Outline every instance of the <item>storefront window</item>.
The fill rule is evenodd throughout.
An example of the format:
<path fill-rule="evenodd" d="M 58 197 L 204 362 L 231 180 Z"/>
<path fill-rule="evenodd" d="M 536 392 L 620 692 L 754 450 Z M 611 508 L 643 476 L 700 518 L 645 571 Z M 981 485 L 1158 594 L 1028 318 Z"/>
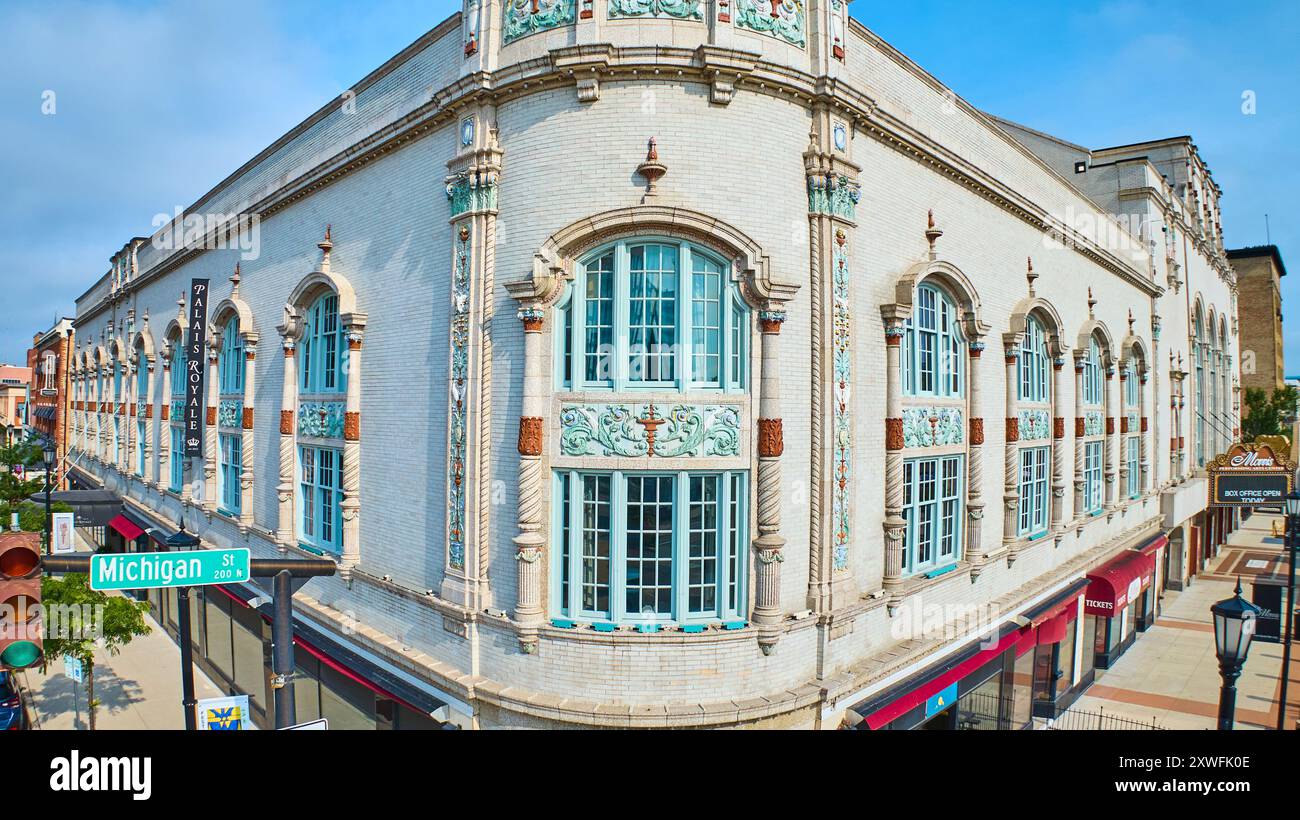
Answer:
<path fill-rule="evenodd" d="M 1057 646 L 1056 670 L 1058 674 L 1056 692 L 1058 699 L 1068 691 L 1073 685 L 1073 673 L 1074 667 L 1075 645 L 1078 627 L 1078 620 L 1071 621 L 1067 629 L 1065 638 Z"/>
<path fill-rule="evenodd" d="M 207 639 L 206 656 L 208 660 L 221 676 L 233 681 L 234 665 L 231 633 L 230 602 L 220 593 L 206 595 L 205 605 L 207 618 Z"/>
<path fill-rule="evenodd" d="M 1095 672 L 1096 658 L 1096 648 L 1098 629 L 1098 620 L 1097 616 L 1087 615 L 1083 620 L 1084 625 L 1083 650 L 1081 660 L 1081 680 L 1086 681 L 1091 673 Z"/>
<path fill-rule="evenodd" d="M 1012 716 L 1013 728 L 1021 728 L 1029 724 L 1032 718 L 1032 696 L 1033 668 L 1035 652 L 1029 651 L 1016 658 L 1013 667 L 1011 692 L 1013 705 Z"/>
<path fill-rule="evenodd" d="M 251 703 L 256 710 L 264 712 L 267 708 L 265 691 L 266 683 L 264 647 L 265 643 L 262 635 L 263 621 L 255 611 L 241 606 L 233 606 L 232 611 L 233 652 L 234 658 L 234 683 L 240 691 L 249 695 Z"/>
<path fill-rule="evenodd" d="M 329 730 L 373 730 L 375 726 L 375 694 L 368 689 L 327 667 L 322 665 L 320 671 L 321 686 L 320 690 L 321 716 L 327 719 Z"/>
<path fill-rule="evenodd" d="M 997 730 L 1005 727 L 1000 716 L 1003 710 L 1002 687 L 1002 675 L 995 675 L 958 700 L 957 730 Z"/>

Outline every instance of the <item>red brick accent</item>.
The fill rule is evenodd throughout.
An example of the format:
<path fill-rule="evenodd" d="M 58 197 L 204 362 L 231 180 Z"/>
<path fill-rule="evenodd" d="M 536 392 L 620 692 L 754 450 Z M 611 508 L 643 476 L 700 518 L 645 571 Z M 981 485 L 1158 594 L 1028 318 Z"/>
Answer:
<path fill-rule="evenodd" d="M 1149 419 L 1146 417 L 1142 417 L 1140 423 L 1140 432 L 1145 433 L 1149 432 Z"/>
<path fill-rule="evenodd" d="M 1106 417 L 1106 435 L 1113 435 L 1115 432 L 1115 421 L 1114 417 Z"/>
<path fill-rule="evenodd" d="M 985 442 L 984 418 L 970 418 L 970 444 L 974 446 L 982 446 Z"/>
<path fill-rule="evenodd" d="M 1075 438 L 1082 438 L 1085 434 L 1085 419 L 1080 417 L 1076 417 L 1075 422 Z"/>
<path fill-rule="evenodd" d="M 294 415 L 292 411 L 286 410 L 280 411 L 280 423 L 279 428 L 281 435 L 293 435 L 294 431 Z"/>
<path fill-rule="evenodd" d="M 161 408 L 161 420 L 165 422 L 165 421 L 169 421 L 170 411 L 170 407 L 167 405 L 163 405 Z"/>
<path fill-rule="evenodd" d="M 1066 436 L 1065 418 L 1061 417 L 1056 417 L 1054 420 L 1054 438 L 1057 440 L 1063 440 Z"/>
<path fill-rule="evenodd" d="M 206 424 L 210 426 L 216 425 L 217 421 L 217 407 L 206 407 Z"/>
<path fill-rule="evenodd" d="M 361 417 L 359 412 L 346 412 L 344 418 L 344 437 L 345 441 L 359 441 L 360 437 L 360 425 Z"/>
<path fill-rule="evenodd" d="M 154 416 L 154 409 L 153 405 L 146 405 L 146 419 L 151 420 Z"/>
<path fill-rule="evenodd" d="M 1121 418 L 1121 433 L 1126 434 L 1130 432 L 1130 421 L 1127 415 Z"/>
<path fill-rule="evenodd" d="M 1020 438 L 1019 427 L 1019 422 L 1018 418 L 1007 418 L 1005 432 L 1007 443 L 1013 443 L 1018 442 Z"/>
<path fill-rule="evenodd" d="M 242 429 L 248 430 L 252 430 L 254 425 L 254 408 L 246 408 L 243 409 L 242 422 Z"/>

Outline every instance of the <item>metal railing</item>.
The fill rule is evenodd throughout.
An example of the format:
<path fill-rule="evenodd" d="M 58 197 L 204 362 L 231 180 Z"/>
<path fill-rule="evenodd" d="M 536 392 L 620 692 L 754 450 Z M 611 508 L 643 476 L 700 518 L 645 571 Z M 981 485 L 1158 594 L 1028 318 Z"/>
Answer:
<path fill-rule="evenodd" d="M 1067 710 L 1054 719 L 1046 720 L 1044 728 L 1051 730 L 1079 731 L 1084 730 L 1122 731 L 1135 730 L 1164 730 L 1165 727 L 1159 726 L 1155 717 L 1148 722 L 1120 716 L 1106 714 L 1103 707 L 1099 707 L 1098 712 L 1089 712 L 1078 710 Z"/>

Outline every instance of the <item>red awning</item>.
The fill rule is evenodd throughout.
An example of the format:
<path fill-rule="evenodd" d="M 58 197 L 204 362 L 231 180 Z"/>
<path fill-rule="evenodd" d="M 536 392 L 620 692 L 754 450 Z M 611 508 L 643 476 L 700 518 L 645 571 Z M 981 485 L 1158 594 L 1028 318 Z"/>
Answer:
<path fill-rule="evenodd" d="M 1168 545 L 1169 541 L 1167 535 L 1163 534 L 1152 539 L 1140 548 L 1140 552 L 1145 555 L 1154 555 L 1160 549 Z"/>
<path fill-rule="evenodd" d="M 124 515 L 118 515 L 109 522 L 109 526 L 121 535 L 128 541 L 133 541 L 143 534 L 144 530 L 139 527 Z"/>
<path fill-rule="evenodd" d="M 1037 631 L 1039 645 L 1048 645 L 1060 643 L 1066 636 L 1071 620 L 1069 612 L 1062 612 L 1051 620 L 1039 627 Z"/>
<path fill-rule="evenodd" d="M 1085 613 L 1105 617 L 1113 617 L 1119 614 L 1143 588 L 1150 584 L 1154 573 L 1154 559 L 1152 555 L 1129 550 L 1086 576 L 1090 582 L 1085 594 Z"/>
<path fill-rule="evenodd" d="M 1016 630 L 1003 637 L 991 648 L 978 653 L 886 706 L 867 716 L 865 720 L 870 729 L 877 730 L 910 711 L 917 706 L 925 703 L 929 698 L 976 671 L 982 666 L 1000 655 L 1021 640 L 1023 632 Z"/>

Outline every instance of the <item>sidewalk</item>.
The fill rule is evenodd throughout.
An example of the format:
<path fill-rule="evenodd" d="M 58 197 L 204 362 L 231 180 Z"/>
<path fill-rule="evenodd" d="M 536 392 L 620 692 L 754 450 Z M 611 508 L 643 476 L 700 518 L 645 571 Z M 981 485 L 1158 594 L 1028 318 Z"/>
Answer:
<path fill-rule="evenodd" d="M 97 713 L 97 730 L 184 729 L 184 718 L 181 705 L 180 650 L 159 624 L 146 614 L 146 622 L 152 630 L 150 634 L 134 639 L 116 657 L 97 649 L 95 671 L 95 694 L 100 703 Z M 19 673 L 29 694 L 29 706 L 33 729 L 88 730 L 87 697 L 84 683 L 79 685 L 65 675 L 62 658 L 49 658 L 48 674 L 43 674 L 39 667 Z M 198 700 L 227 694 L 195 667 L 195 695 Z"/>
<path fill-rule="evenodd" d="M 1098 670 L 1097 681 L 1076 703 L 1073 709 L 1125 717 L 1171 729 L 1216 729 L 1221 680 L 1215 650 L 1211 604 L 1232 597 L 1237 578 L 1219 572 L 1237 565 L 1246 549 L 1252 553 L 1281 551 L 1270 531 L 1272 522 L 1281 516 L 1258 512 L 1232 535 L 1207 574 L 1200 575 L 1186 591 L 1165 593 L 1162 616 L 1110 670 Z M 1282 644 L 1254 642 L 1237 686 L 1236 728 L 1242 729 L 1270 729 L 1276 726 L 1282 655 Z M 1293 658 L 1289 696 L 1290 727 L 1300 709 L 1300 658 Z M 1249 597 L 1249 578 L 1243 578 L 1244 596 Z"/>

